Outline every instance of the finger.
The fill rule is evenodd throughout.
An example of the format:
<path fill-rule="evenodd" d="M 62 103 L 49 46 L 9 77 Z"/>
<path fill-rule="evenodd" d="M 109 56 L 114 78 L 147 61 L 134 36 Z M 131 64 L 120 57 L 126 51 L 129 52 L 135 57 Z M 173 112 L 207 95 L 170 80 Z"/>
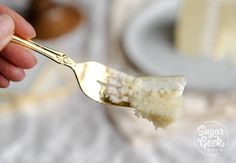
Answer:
<path fill-rule="evenodd" d="M 1 14 L 0 17 L 0 51 L 6 46 L 11 39 L 14 32 L 15 25 L 13 19 L 9 16 L 5 14 Z"/>
<path fill-rule="evenodd" d="M 11 81 L 7 80 L 4 76 L 0 74 L 0 88 L 7 88 L 9 86 L 10 82 Z"/>
<path fill-rule="evenodd" d="M 15 23 L 15 34 L 24 38 L 29 39 L 35 37 L 36 35 L 34 28 L 21 16 L 14 11 L 7 7 L 0 5 L 0 14 L 6 14 L 12 17 Z"/>
<path fill-rule="evenodd" d="M 23 48 L 17 44 L 9 43 L 3 50 L 1 53 L 1 57 L 2 56 L 10 62 L 14 64 L 16 66 L 24 69 L 28 69 L 33 67 L 36 63 L 36 58 L 32 55 L 30 50 Z"/>
<path fill-rule="evenodd" d="M 13 81 L 20 81 L 24 78 L 25 74 L 23 70 L 18 68 L 15 66 L 11 64 L 7 61 L 1 57 L 0 58 L 0 74 L 1 74 L 7 79 Z"/>

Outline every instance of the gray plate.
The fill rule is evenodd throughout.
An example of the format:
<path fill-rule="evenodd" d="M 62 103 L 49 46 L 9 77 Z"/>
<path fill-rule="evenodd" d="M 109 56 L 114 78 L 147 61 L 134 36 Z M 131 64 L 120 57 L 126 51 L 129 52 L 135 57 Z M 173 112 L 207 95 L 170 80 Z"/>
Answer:
<path fill-rule="evenodd" d="M 186 75 L 188 83 L 187 87 L 194 90 L 213 91 L 217 91 L 236 90 L 236 66 L 233 66 L 225 62 L 215 62 L 208 59 L 201 58 L 195 59 L 182 56 L 177 54 L 176 50 L 173 45 L 173 35 L 179 1 L 177 0 L 160 0 L 154 2 L 135 18 L 131 22 L 128 26 L 123 38 L 123 43 L 126 55 L 136 66 L 146 73 L 152 75 L 175 75 L 179 74 Z"/>

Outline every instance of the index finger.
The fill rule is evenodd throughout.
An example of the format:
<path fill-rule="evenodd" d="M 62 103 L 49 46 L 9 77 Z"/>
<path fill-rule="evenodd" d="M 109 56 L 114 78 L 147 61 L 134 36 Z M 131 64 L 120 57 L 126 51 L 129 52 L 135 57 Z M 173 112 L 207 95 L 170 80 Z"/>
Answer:
<path fill-rule="evenodd" d="M 28 39 L 35 37 L 36 35 L 34 28 L 21 16 L 17 13 L 9 8 L 5 6 L 0 5 L 0 14 L 6 14 L 10 16 L 11 16 L 15 23 L 15 34 L 23 38 Z"/>

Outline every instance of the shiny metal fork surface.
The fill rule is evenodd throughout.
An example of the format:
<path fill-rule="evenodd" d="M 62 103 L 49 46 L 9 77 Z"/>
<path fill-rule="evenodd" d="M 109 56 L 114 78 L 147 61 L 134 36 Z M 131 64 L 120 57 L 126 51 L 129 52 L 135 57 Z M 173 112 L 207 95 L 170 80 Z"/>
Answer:
<path fill-rule="evenodd" d="M 12 42 L 18 44 L 35 51 L 43 55 L 60 64 L 67 66 L 73 70 L 81 89 L 84 93 L 87 96 L 93 100 L 98 101 L 96 102 L 111 104 L 119 106 L 126 106 L 124 107 L 130 106 L 124 103 L 117 103 L 119 104 L 112 103 L 103 98 L 101 98 L 101 93 L 102 87 L 101 83 L 106 83 L 107 78 L 109 75 L 109 71 L 113 70 L 99 63 L 91 61 L 83 63 L 76 63 L 71 59 L 63 53 L 57 51 L 47 47 L 41 45 L 30 40 L 26 40 L 16 36 L 12 36 Z"/>

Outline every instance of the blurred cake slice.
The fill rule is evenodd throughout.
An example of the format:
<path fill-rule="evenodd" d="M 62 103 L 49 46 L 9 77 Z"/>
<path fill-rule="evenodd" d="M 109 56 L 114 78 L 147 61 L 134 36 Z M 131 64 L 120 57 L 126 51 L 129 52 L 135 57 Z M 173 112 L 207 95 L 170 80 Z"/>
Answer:
<path fill-rule="evenodd" d="M 236 16 L 236 0 L 182 0 L 180 4 L 176 28 L 175 39 L 175 45 L 178 51 L 179 51 L 183 54 L 190 56 L 202 56 L 218 60 L 230 55 L 236 53 L 236 48 L 235 44 L 236 40 L 236 24 L 235 20 Z"/>

